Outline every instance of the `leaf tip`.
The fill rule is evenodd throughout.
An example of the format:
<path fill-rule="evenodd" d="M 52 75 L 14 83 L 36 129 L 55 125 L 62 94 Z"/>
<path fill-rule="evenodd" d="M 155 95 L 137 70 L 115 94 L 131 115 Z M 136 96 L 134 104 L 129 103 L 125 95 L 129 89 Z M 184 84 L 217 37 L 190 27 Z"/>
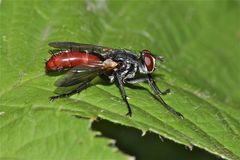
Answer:
<path fill-rule="evenodd" d="M 142 130 L 142 132 L 141 136 L 144 136 L 145 135 L 147 131 L 146 130 Z"/>
<path fill-rule="evenodd" d="M 191 144 L 187 144 L 186 146 L 191 152 L 193 149 L 193 145 Z"/>

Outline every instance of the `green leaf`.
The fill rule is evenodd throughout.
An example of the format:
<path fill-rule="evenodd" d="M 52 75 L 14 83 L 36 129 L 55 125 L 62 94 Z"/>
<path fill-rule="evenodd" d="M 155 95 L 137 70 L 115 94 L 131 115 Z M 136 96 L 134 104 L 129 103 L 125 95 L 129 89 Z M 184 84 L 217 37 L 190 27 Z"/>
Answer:
<path fill-rule="evenodd" d="M 56 121 L 63 126 L 58 131 L 69 129 L 68 122 L 73 123 L 72 127 L 75 132 L 84 120 L 77 120 L 73 117 L 67 117 L 63 114 L 72 114 L 90 118 L 99 117 L 118 123 L 140 129 L 144 132 L 151 131 L 190 147 L 194 145 L 227 159 L 240 159 L 240 113 L 239 109 L 240 99 L 239 83 L 240 79 L 240 66 L 238 62 L 240 58 L 240 29 L 239 15 L 240 11 L 240 5 L 238 1 L 169 1 L 65 1 L 67 0 L 45 2 L 36 0 L 32 1 L 6 1 L 2 0 L 0 6 L 1 13 L 0 42 L 1 55 L 0 60 L 1 86 L 0 97 L 1 127 L 1 137 L 12 141 L 15 147 L 0 154 L 6 156 L 30 152 L 29 148 L 19 149 L 21 140 L 25 141 L 27 134 L 33 134 L 36 127 L 32 125 L 41 119 L 48 118 L 62 110 L 61 116 L 53 116 L 53 123 L 40 123 L 45 129 L 41 136 L 52 134 L 52 127 Z M 50 103 L 47 98 L 53 95 L 54 88 L 53 83 L 58 77 L 45 76 L 44 59 L 49 58 L 47 43 L 53 41 L 73 41 L 101 45 L 118 48 L 129 48 L 134 50 L 149 49 L 156 55 L 163 55 L 166 59 L 166 63 L 160 65 L 154 73 L 157 84 L 162 90 L 170 88 L 172 93 L 163 97 L 166 102 L 176 110 L 184 115 L 185 119 L 181 120 L 165 110 L 157 100 L 151 95 L 151 91 L 147 84 L 141 84 L 134 88 L 125 87 L 133 110 L 133 118 L 125 117 L 127 109 L 116 86 L 103 84 L 98 78 L 92 86 L 78 95 Z M 41 145 L 49 136 L 40 142 L 32 143 L 34 149 Z M 31 151 L 30 157 L 38 156 L 38 150 Z M 11 133 L 11 128 L 21 128 L 25 129 Z M 70 140 L 65 144 L 67 149 L 71 148 Z M 25 117 L 20 121 L 12 121 L 19 117 Z M 61 150 L 61 145 L 56 145 L 55 150 Z M 64 140 L 62 132 L 58 138 Z M 33 124 L 27 124 L 26 117 Z M 47 150 L 50 156 L 55 152 Z M 37 138 L 35 134 L 31 139 Z M 56 138 L 50 140 L 56 142 Z M 70 137 L 72 133 L 67 133 Z"/>
<path fill-rule="evenodd" d="M 58 112 L 46 109 L 35 108 L 32 106 L 25 107 L 11 106 L 11 110 L 6 111 L 4 115 L 1 115 L 1 126 L 0 138 L 1 136 L 0 155 L 0 159 L 49 159 L 53 160 L 66 159 L 112 159 L 113 156 L 117 159 L 127 159 L 120 152 L 116 152 L 116 149 L 110 148 L 106 145 L 111 142 L 101 138 L 96 138 L 94 133 L 91 132 L 89 127 L 90 125 L 89 120 L 83 119 L 79 120 L 68 115 Z"/>

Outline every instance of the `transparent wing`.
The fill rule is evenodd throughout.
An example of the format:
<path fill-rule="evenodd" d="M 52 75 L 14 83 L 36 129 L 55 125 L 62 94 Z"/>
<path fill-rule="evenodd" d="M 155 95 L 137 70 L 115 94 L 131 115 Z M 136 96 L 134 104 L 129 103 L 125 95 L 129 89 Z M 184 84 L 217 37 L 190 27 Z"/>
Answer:
<path fill-rule="evenodd" d="M 86 66 L 76 67 L 71 69 L 62 77 L 55 82 L 55 86 L 57 86 L 57 88 L 55 91 L 55 93 L 60 94 L 68 94 L 77 89 L 81 86 L 92 81 L 98 74 L 102 73 L 102 69 L 100 65 L 96 66 Z"/>
<path fill-rule="evenodd" d="M 60 87 L 67 87 L 75 85 L 85 81 L 88 81 L 94 79 L 95 77 L 103 72 L 103 66 L 100 64 L 96 65 L 91 65 L 81 66 L 75 67 L 71 69 L 62 77 L 55 82 L 55 86 Z"/>
<path fill-rule="evenodd" d="M 91 80 L 87 80 L 85 81 L 84 81 L 80 83 L 70 86 L 66 87 L 57 87 L 57 88 L 54 92 L 57 94 L 61 95 L 62 94 L 68 94 L 75 91 L 77 89 L 79 89 L 79 87 L 84 86 L 77 92 L 79 92 L 88 86 L 84 85 L 86 84 L 88 85 L 87 83 L 91 82 Z"/>
<path fill-rule="evenodd" d="M 98 63 L 93 63 L 85 65 L 78 66 L 71 69 L 62 77 L 55 82 L 55 86 L 59 87 L 55 90 L 55 93 L 60 94 L 66 94 L 73 92 L 74 90 L 78 90 L 84 88 L 85 85 L 90 83 L 95 77 L 104 73 L 106 73 L 111 70 L 117 67 L 118 63 L 115 62 L 109 59 L 107 60 L 106 60 L 102 63 L 96 62 Z"/>

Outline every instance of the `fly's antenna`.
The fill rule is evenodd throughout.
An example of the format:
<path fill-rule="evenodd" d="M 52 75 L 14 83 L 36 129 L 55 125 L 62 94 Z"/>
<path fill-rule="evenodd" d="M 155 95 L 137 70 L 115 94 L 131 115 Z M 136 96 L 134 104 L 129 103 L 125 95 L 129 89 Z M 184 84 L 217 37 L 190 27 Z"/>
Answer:
<path fill-rule="evenodd" d="M 155 58 L 160 61 L 162 63 L 166 62 L 165 61 L 165 58 L 163 56 L 159 56 Z"/>

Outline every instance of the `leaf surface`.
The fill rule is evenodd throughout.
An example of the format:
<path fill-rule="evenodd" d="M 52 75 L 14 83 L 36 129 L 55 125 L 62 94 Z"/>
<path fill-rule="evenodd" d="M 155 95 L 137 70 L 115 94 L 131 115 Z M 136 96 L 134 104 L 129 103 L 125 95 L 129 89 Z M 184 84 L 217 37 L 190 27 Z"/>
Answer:
<path fill-rule="evenodd" d="M 6 140 L 1 142 L 1 146 L 11 139 L 14 148 L 1 150 L 1 157 L 26 152 L 30 153 L 29 146 L 33 145 L 35 150 L 30 154 L 39 154 L 36 148 L 49 138 L 56 143 L 56 139 L 65 137 L 63 131 L 72 128 L 74 132 L 85 132 L 80 126 L 81 120 L 78 125 L 73 117 L 65 117 L 70 114 L 91 118 L 100 117 L 110 121 L 137 128 L 144 132 L 151 131 L 190 147 L 194 145 L 227 159 L 240 159 L 240 113 L 239 109 L 240 99 L 239 85 L 240 79 L 240 66 L 238 62 L 240 58 L 240 36 L 239 23 L 240 5 L 238 1 L 210 1 L 206 2 L 182 1 L 147 1 L 142 1 L 138 3 L 134 1 L 123 2 L 119 1 L 49 1 L 47 5 L 42 1 L 7 1 L 3 0 L 0 4 L 1 14 L 0 41 L 0 71 L 1 75 L 0 82 L 2 86 L 0 91 L 1 135 Z M 50 103 L 47 98 L 53 95 L 54 88 L 53 83 L 58 77 L 52 77 L 45 75 L 44 66 L 44 60 L 49 58 L 47 44 L 52 41 L 73 41 L 100 45 L 118 48 L 127 48 L 139 51 L 143 49 L 149 49 L 156 55 L 164 55 L 167 63 L 160 64 L 154 74 L 157 84 L 162 90 L 170 88 L 172 93 L 163 97 L 166 102 L 176 110 L 185 116 L 184 120 L 179 119 L 164 109 L 158 101 L 151 95 L 151 91 L 147 84 L 140 84 L 135 87 L 125 87 L 133 110 L 133 118 L 125 117 L 127 110 L 116 85 L 108 85 L 97 79 L 91 87 L 77 95 Z M 35 135 L 32 139 L 37 138 L 36 125 L 40 125 L 46 129 L 40 133 L 44 136 L 42 132 L 46 132 L 45 138 L 39 142 L 33 141 L 22 149 L 22 141 L 27 142 L 29 134 Z M 62 133 L 56 137 L 52 137 L 54 122 L 63 127 L 57 130 Z M 69 139 L 66 144 L 67 148 L 71 148 Z M 53 121 L 48 125 L 46 117 Z M 58 116 L 53 116 L 60 111 L 64 111 Z M 56 152 L 62 146 L 56 145 Z M 68 126 L 68 121 L 74 123 Z M 70 138 L 72 133 L 66 133 Z M 90 138 L 92 133 L 86 133 Z M 74 152 L 76 156 L 81 153 Z"/>

